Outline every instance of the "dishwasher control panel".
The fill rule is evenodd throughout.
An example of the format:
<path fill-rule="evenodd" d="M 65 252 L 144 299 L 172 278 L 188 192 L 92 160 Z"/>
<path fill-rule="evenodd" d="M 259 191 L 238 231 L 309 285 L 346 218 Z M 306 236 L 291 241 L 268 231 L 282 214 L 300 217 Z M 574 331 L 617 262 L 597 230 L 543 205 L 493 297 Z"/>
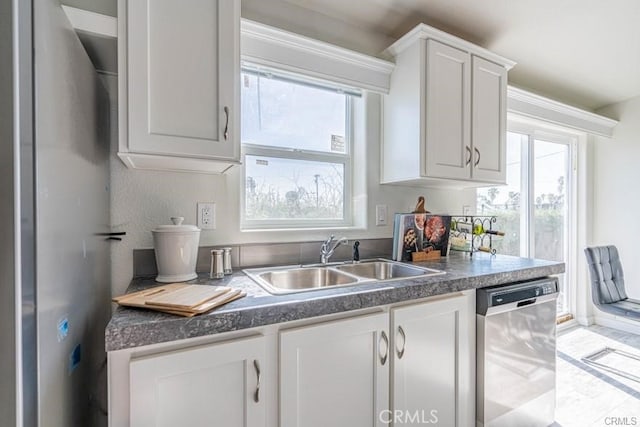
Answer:
<path fill-rule="evenodd" d="M 540 289 L 542 290 L 542 295 L 550 294 L 558 292 L 558 289 L 557 282 L 552 282 L 554 283 L 546 283 L 542 285 L 541 285 Z"/>
<path fill-rule="evenodd" d="M 536 298 L 548 295 L 558 294 L 558 280 L 554 277 L 540 279 L 527 282 L 515 283 L 485 288 L 478 289 L 477 294 L 476 305 L 477 313 L 483 315 L 487 313 L 488 308 L 502 306 L 508 304 L 516 303 L 520 306 L 532 304 L 536 302 Z"/>

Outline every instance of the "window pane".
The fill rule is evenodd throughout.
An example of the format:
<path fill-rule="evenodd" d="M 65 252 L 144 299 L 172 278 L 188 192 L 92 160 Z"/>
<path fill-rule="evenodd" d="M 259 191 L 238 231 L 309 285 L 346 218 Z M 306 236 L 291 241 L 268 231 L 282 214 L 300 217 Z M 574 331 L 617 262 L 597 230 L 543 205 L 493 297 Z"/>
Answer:
<path fill-rule="evenodd" d="M 242 142 L 249 144 L 348 154 L 348 146 L 346 139 L 347 95 L 308 86 L 242 73 Z"/>
<path fill-rule="evenodd" d="M 344 213 L 344 164 L 248 155 L 245 157 L 246 165 L 245 220 L 273 220 L 296 219 L 331 220 L 342 220 Z"/>
<path fill-rule="evenodd" d="M 508 131 L 506 152 L 507 160 L 507 185 L 477 189 L 477 215 L 496 215 L 498 220 L 493 229 L 505 231 L 505 237 L 492 239 L 493 246 L 499 254 L 519 256 L 521 245 L 521 185 L 522 163 L 522 146 L 527 140 L 527 136 Z"/>
<path fill-rule="evenodd" d="M 569 146 L 565 144 L 552 143 L 535 139 L 534 148 L 535 155 L 534 164 L 535 181 L 534 186 L 534 258 L 565 262 L 567 251 L 566 235 L 567 231 L 567 219 L 566 186 L 568 181 L 569 159 Z M 559 312 L 568 311 L 567 303 L 566 280 L 565 273 L 559 277 L 561 291 L 558 303 Z"/>

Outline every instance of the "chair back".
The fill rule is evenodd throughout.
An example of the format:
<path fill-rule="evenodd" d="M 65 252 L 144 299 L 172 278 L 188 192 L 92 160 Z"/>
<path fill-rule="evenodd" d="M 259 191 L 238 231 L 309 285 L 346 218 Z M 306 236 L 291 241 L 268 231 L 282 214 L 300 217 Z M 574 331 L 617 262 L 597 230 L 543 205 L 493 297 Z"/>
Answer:
<path fill-rule="evenodd" d="M 591 278 L 592 297 L 593 303 L 597 306 L 604 304 L 615 303 L 627 299 L 624 283 L 624 278 L 622 266 L 616 246 L 610 245 L 609 246 L 591 247 L 587 247 L 585 250 Z"/>

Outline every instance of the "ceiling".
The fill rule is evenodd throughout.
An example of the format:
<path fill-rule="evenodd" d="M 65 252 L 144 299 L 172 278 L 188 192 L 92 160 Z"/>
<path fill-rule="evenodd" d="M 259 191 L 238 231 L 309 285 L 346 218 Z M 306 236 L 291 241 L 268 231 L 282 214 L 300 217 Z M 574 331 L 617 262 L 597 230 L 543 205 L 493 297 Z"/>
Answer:
<path fill-rule="evenodd" d="M 333 0 L 285 0 L 291 3 L 343 20 L 368 30 L 382 32 L 395 39 L 402 35 L 420 21 L 466 39 L 519 63 L 509 73 L 510 83 L 562 101 L 589 109 L 594 109 L 640 95 L 640 0 L 379 0 L 355 1 Z"/>
<path fill-rule="evenodd" d="M 517 62 L 509 74 L 510 84 L 586 109 L 593 110 L 640 95 L 640 1 L 636 0 L 365 0 L 267 0 L 259 0 L 264 7 L 272 2 L 275 10 L 276 3 L 285 3 L 295 8 L 313 11 L 317 15 L 340 21 L 361 32 L 380 33 L 392 39 L 397 39 L 418 23 L 423 22 L 473 42 Z M 62 0 L 66 4 L 110 15 L 116 14 L 116 0 Z M 258 0 L 243 0 L 243 15 L 248 8 L 244 2 L 257 4 Z"/>

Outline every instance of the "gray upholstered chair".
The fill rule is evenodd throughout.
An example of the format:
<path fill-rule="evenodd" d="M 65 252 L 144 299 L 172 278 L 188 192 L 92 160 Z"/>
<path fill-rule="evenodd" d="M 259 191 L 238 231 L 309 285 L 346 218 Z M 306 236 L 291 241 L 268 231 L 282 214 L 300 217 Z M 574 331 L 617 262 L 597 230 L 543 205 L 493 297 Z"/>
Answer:
<path fill-rule="evenodd" d="M 589 247 L 585 250 L 591 278 L 592 299 L 597 308 L 604 312 L 619 316 L 623 316 L 640 321 L 640 301 L 628 298 L 625 291 L 623 270 L 619 255 L 616 246 Z"/>

